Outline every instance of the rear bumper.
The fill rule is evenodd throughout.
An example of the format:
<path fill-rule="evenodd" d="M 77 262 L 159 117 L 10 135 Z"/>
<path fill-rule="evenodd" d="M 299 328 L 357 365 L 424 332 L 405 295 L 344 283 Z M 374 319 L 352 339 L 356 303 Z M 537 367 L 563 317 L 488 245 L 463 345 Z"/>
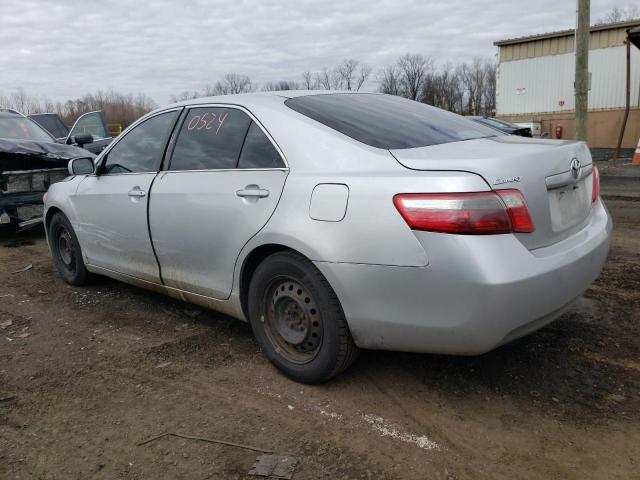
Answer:
<path fill-rule="evenodd" d="M 599 275 L 606 259 L 612 227 L 611 219 L 602 202 L 594 206 L 587 226 L 575 235 L 551 246 L 532 251 L 527 250 L 513 235 L 473 236 L 415 232 L 431 261 L 427 267 L 400 267 L 342 263 L 316 262 L 317 266 L 332 285 L 341 302 L 356 344 L 364 348 L 471 355 L 484 353 L 500 345 L 538 329 L 557 318 Z"/>

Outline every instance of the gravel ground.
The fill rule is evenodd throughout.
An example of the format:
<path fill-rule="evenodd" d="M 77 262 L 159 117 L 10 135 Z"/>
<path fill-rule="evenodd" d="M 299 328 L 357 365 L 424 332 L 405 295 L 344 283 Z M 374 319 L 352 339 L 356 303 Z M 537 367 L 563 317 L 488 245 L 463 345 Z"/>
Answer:
<path fill-rule="evenodd" d="M 166 431 L 249 444 L 300 458 L 293 479 L 342 478 L 387 479 L 640 478 L 640 206 L 633 193 L 613 181 L 611 194 L 603 176 L 603 192 L 616 224 L 611 254 L 601 277 L 563 318 L 532 335 L 483 356 L 470 358 L 366 351 L 352 369 L 325 386 L 303 386 L 285 379 L 262 357 L 247 325 L 232 319 L 102 277 L 83 289 L 65 285 L 54 271 L 41 230 L 2 239 L 0 249 L 0 478 L 45 479 L 206 479 L 247 478 L 258 453 L 241 448 L 167 436 L 141 446 L 137 443 Z M 31 263 L 32 269 L 12 274 Z"/>

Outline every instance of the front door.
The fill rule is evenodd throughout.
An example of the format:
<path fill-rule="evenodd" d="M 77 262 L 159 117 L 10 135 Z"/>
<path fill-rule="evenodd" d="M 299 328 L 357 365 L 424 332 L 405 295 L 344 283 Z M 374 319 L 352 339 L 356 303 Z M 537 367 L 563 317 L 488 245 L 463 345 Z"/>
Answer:
<path fill-rule="evenodd" d="M 115 143 L 101 162 L 97 174 L 86 177 L 80 184 L 72 200 L 76 222 L 74 226 L 88 264 L 160 284 L 159 268 L 153 252 L 148 228 L 147 213 L 149 194 L 161 162 L 167 140 L 178 112 L 171 111 L 151 117 L 134 127 Z"/>
<path fill-rule="evenodd" d="M 277 205 L 288 171 L 280 155 L 260 126 L 241 110 L 234 108 L 209 107 L 191 109 L 186 116 L 176 141 L 168 170 L 160 173 L 153 184 L 149 213 L 150 228 L 164 283 L 168 286 L 220 299 L 227 298 L 231 292 L 235 264 L 243 245 L 265 225 Z"/>

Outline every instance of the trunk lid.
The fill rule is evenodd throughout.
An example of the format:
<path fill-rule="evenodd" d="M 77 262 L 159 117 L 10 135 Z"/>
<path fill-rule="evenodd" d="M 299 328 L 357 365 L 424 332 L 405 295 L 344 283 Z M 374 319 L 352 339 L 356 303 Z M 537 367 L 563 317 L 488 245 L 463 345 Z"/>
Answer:
<path fill-rule="evenodd" d="M 582 228 L 586 222 L 591 208 L 592 173 L 592 159 L 588 148 L 584 142 L 533 139 L 507 135 L 417 148 L 390 151 L 400 164 L 409 169 L 417 170 L 466 171 L 482 176 L 491 189 L 515 188 L 521 191 L 524 196 L 536 230 L 529 234 L 516 234 L 520 241 L 529 249 L 541 248 L 565 239 Z"/>

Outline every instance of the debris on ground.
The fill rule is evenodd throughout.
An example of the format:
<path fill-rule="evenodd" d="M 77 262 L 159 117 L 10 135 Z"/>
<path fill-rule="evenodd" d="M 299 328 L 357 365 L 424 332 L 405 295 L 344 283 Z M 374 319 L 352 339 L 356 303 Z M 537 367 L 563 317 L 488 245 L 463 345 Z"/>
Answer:
<path fill-rule="evenodd" d="M 265 449 L 253 446 L 217 439 L 213 439 L 171 432 L 166 432 L 138 443 L 138 447 L 147 444 L 164 437 L 168 436 L 172 436 L 185 439 L 195 440 L 226 445 L 264 453 L 273 453 L 272 450 Z"/>
<path fill-rule="evenodd" d="M 22 268 L 11 272 L 13 274 L 21 273 L 30 270 L 33 266 L 33 264 L 29 263 L 29 264 Z"/>
<path fill-rule="evenodd" d="M 257 457 L 256 462 L 248 473 L 250 475 L 275 478 L 280 479 L 292 479 L 293 471 L 298 462 L 298 458 L 286 455 L 264 454 Z"/>
<path fill-rule="evenodd" d="M 13 323 L 14 322 L 10 319 L 3 321 L 0 322 L 0 328 L 3 329 L 4 329 L 11 326 Z"/>

